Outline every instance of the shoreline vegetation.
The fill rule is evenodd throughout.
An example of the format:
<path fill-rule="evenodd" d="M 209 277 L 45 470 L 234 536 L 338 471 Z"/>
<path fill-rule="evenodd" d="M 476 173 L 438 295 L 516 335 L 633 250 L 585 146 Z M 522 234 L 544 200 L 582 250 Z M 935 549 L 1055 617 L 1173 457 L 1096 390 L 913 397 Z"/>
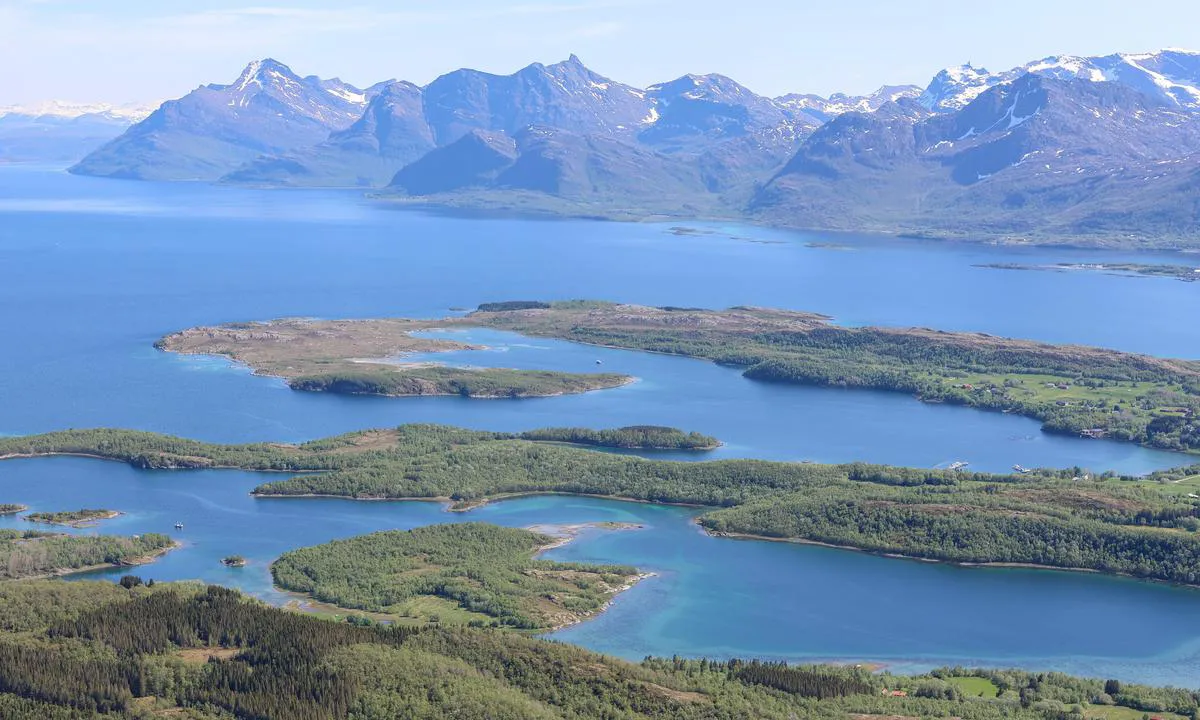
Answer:
<path fill-rule="evenodd" d="M 46 512 L 36 512 L 26 515 L 23 519 L 27 521 L 42 524 L 49 524 L 66 526 L 76 528 L 94 527 L 101 521 L 117 518 L 123 514 L 119 511 L 102 509 L 85 509 L 76 511 Z"/>
<path fill-rule="evenodd" d="M 875 552 L 962 563 L 1023 563 L 1063 569 L 1082 569 L 1185 584 L 1200 584 L 1200 499 L 1195 492 L 1200 466 L 1156 473 L 1143 479 L 1091 474 L 1078 468 L 1001 475 L 950 470 L 905 468 L 855 463 L 832 465 L 749 460 L 669 461 L 613 453 L 495 433 L 432 425 L 408 425 L 395 428 L 357 432 L 296 445 L 268 443 L 221 445 L 136 431 L 82 430 L 0 439 L 0 456 L 78 452 L 123 461 L 140 468 L 171 469 L 230 467 L 253 471 L 266 470 L 295 474 L 253 489 L 263 499 L 320 495 L 363 500 L 449 500 L 452 509 L 465 510 L 493 499 L 525 494 L 559 493 L 702 507 L 698 521 L 709 533 L 754 535 L 770 539 L 803 539 Z"/>
<path fill-rule="evenodd" d="M 64 576 L 117 567 L 130 567 L 151 562 L 181 545 L 167 536 L 153 533 L 129 537 L 78 535 L 38 531 L 0 530 L 0 581 L 24 580 Z"/>
<path fill-rule="evenodd" d="M 409 333 L 422 330 L 479 327 L 606 347 L 695 357 L 738 368 L 751 380 L 815 386 L 901 392 L 931 403 L 947 403 L 1032 417 L 1048 432 L 1128 442 L 1159 449 L 1200 454 L 1200 363 L 1083 346 L 1057 345 L 971 333 L 912 328 L 850 328 L 833 325 L 827 315 L 750 307 L 723 310 L 627 305 L 596 301 L 512 301 L 486 304 L 466 316 L 429 320 L 388 319 L 347 321 L 285 320 L 195 328 L 170 335 L 158 342 L 164 350 L 233 356 L 257 368 L 304 367 L 311 343 L 318 342 L 326 356 L 347 357 L 366 344 L 447 343 L 452 341 L 415 338 Z"/>
<path fill-rule="evenodd" d="M 15 515 L 23 512 L 29 509 L 27 505 L 11 503 L 0 504 L 0 516 L 11 515 Z"/>
<path fill-rule="evenodd" d="M 166 335 L 154 344 L 160 350 L 181 354 L 222 356 L 251 368 L 255 374 L 282 378 L 292 390 L 392 397 L 455 396 L 482 399 L 551 397 L 621 387 L 637 381 L 634 377 L 612 373 L 584 373 L 498 368 L 451 367 L 432 362 L 404 362 L 404 357 L 419 353 L 435 353 L 485 349 L 481 346 L 449 340 L 415 337 L 395 323 L 368 328 L 356 321 L 333 321 L 321 328 L 312 328 L 310 321 L 294 319 L 266 323 L 245 323 L 223 326 L 216 334 L 200 328 Z"/>
<path fill-rule="evenodd" d="M 1096 568 L 1066 567 L 1026 562 L 973 562 L 949 560 L 873 550 L 852 545 L 838 544 L 800 538 L 785 538 L 745 533 L 707 530 L 701 523 L 696 524 L 710 536 L 724 539 L 795 544 L 862 553 L 882 558 L 948 565 L 961 568 L 996 569 L 1018 569 L 1105 575 L 1200 590 L 1200 583 L 1191 583 L 1142 577 L 1127 573 L 1115 572 L 1106 572 Z"/>
<path fill-rule="evenodd" d="M 128 583 L 35 581 L 0 584 L 0 715 L 8 720 L 70 720 L 101 715 L 119 720 L 165 716 L 204 720 L 241 716 L 282 720 L 485 717 L 497 720 L 608 717 L 630 720 L 738 718 L 773 720 L 902 720 L 955 717 L 967 720 L 1122 720 L 1151 715 L 1167 720 L 1184 720 L 1200 713 L 1200 696 L 1192 691 L 1049 673 L 943 668 L 915 676 L 897 675 L 870 665 L 794 664 L 737 659 L 647 658 L 638 664 L 516 632 L 443 623 L 388 624 L 364 613 L 338 622 L 264 605 L 232 589 L 193 583 L 143 583 L 131 576 Z"/>
<path fill-rule="evenodd" d="M 464 624 L 474 627 L 500 627 L 530 632 L 548 632 L 580 622 L 604 611 L 613 597 L 651 575 L 631 567 L 557 562 L 536 558 L 540 554 L 570 541 L 585 525 L 557 527 L 555 535 L 482 523 L 465 523 L 426 526 L 406 531 L 385 531 L 286 552 L 270 568 L 277 588 L 306 595 L 317 602 L 349 612 L 364 611 L 399 622 Z"/>

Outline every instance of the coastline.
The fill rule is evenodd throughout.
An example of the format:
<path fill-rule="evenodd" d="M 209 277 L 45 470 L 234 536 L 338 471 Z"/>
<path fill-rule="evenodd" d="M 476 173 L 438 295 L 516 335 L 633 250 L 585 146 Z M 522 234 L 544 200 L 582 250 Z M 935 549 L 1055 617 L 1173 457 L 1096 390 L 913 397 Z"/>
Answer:
<path fill-rule="evenodd" d="M 258 473 L 268 473 L 302 475 L 327 471 L 319 470 L 288 470 L 247 468 L 238 466 L 226 465 L 182 466 L 166 466 L 147 468 L 137 467 L 127 458 L 100 455 L 91 453 L 54 451 L 38 453 L 11 453 L 0 456 L 0 461 L 26 459 L 36 459 L 54 457 L 73 457 L 123 463 L 140 470 L 186 471 L 215 470 L 227 470 Z"/>
<path fill-rule="evenodd" d="M 714 506 L 693 503 L 673 502 L 630 498 L 621 496 L 561 491 L 535 490 L 500 494 L 469 501 L 456 501 L 446 496 L 406 497 L 360 497 L 323 493 L 281 494 L 251 492 L 250 496 L 261 499 L 333 499 L 372 502 L 437 502 L 446 505 L 446 512 L 468 512 L 491 503 L 526 497 L 559 495 L 563 496 L 582 497 L 623 502 L 701 509 L 718 509 Z"/>
<path fill-rule="evenodd" d="M 385 208 L 401 211 L 414 211 L 436 216 L 466 219 L 502 217 L 538 221 L 586 221 L 646 225 L 676 223 L 732 223 L 752 228 L 800 233 L 814 233 L 837 236 L 863 236 L 915 242 L 977 246 L 1027 247 L 1149 254 L 1165 252 L 1196 253 L 1196 247 L 1177 244 L 1150 247 L 1124 244 L 1110 235 L 1019 235 L 1015 232 L 957 231 L 948 229 L 936 231 L 888 224 L 857 228 L 783 221 L 747 216 L 738 212 L 682 215 L 648 209 L 638 212 L 611 207 L 592 205 L 578 208 L 521 206 L 495 198 L 466 195 L 430 199 L 388 194 L 380 187 L 362 193 L 364 198 Z M 278 187 L 266 183 L 263 187 Z"/>
<path fill-rule="evenodd" d="M 405 622 L 405 618 L 381 612 L 347 608 L 319 600 L 307 593 L 286 589 L 272 582 L 272 589 L 289 598 L 280 606 L 284 609 L 302 613 L 317 612 L 351 615 L 360 615 L 395 624 Z M 555 537 L 554 541 L 535 548 L 533 554 L 535 559 L 543 553 L 566 545 L 575 540 L 580 532 L 589 528 L 603 528 L 614 531 L 621 531 L 643 529 L 643 525 L 631 523 L 586 522 L 562 524 L 538 524 L 524 529 Z M 607 599 L 598 609 L 589 612 L 574 614 L 570 620 L 553 624 L 548 627 L 529 630 L 511 630 L 520 634 L 539 635 L 551 633 L 594 619 L 607 611 L 616 597 L 645 580 L 657 576 L 655 572 L 638 572 L 627 577 L 626 582 L 616 587 L 607 589 Z"/>
<path fill-rule="evenodd" d="M 1189 584 L 1136 576 L 1126 573 L 1104 571 L 1093 568 L 1072 568 L 1032 563 L 959 561 L 922 557 L 800 538 L 782 538 L 734 532 L 710 530 L 701 523 L 698 516 L 691 521 L 704 533 L 713 538 L 797 544 L 858 552 L 885 558 L 951 565 L 966 568 L 1000 569 L 1004 568 L 1086 573 L 1200 590 L 1200 584 Z M 647 500 L 608 495 L 554 491 L 533 491 L 490 496 L 464 504 L 455 504 L 449 497 L 359 498 L 325 494 L 279 495 L 250 493 L 257 498 L 319 498 L 377 502 L 441 502 L 447 512 L 468 512 L 491 503 L 525 497 L 557 495 L 705 510 L 718 510 L 716 506 L 686 503 Z M 586 523 L 582 526 L 595 525 L 595 523 Z M 560 547 L 564 542 L 552 547 Z"/>
<path fill-rule="evenodd" d="M 983 562 L 961 561 L 914 556 L 901 553 L 888 552 L 801 538 L 782 538 L 734 532 L 710 530 L 697 521 L 702 532 L 714 538 L 749 541 L 761 541 L 805 545 L 856 552 L 884 558 L 953 566 L 963 568 L 994 569 L 1016 569 L 1093 574 L 1099 576 L 1125 579 L 1191 589 L 1200 590 L 1200 584 L 1190 584 L 1137 576 L 1127 573 L 1105 571 L 1093 568 L 1081 568 L 1017 562 Z"/>
<path fill-rule="evenodd" d="M 490 400 L 534 399 L 560 397 L 571 395 L 578 395 L 623 387 L 639 382 L 639 378 L 632 376 L 626 376 L 621 382 L 609 385 L 604 385 L 573 391 L 563 391 L 548 393 L 522 394 L 465 394 L 452 392 L 410 393 L 399 394 L 362 392 L 358 393 L 348 393 L 325 390 L 297 390 L 288 382 L 289 389 L 299 392 L 323 393 L 335 395 L 358 397 L 408 398 L 431 397 L 459 397 L 471 399 Z"/>
<path fill-rule="evenodd" d="M 376 393 L 368 392 L 350 393 L 325 390 L 301 390 L 294 387 L 291 382 L 304 376 L 291 377 L 266 371 L 234 356 L 222 353 L 200 352 L 173 349 L 167 346 L 166 338 L 183 331 L 178 331 L 155 342 L 154 347 L 162 352 L 182 356 L 206 357 L 223 359 L 236 366 L 250 370 L 252 375 L 281 380 L 291 390 L 297 392 L 326 393 L 334 395 L 357 397 L 411 398 L 422 397 L 465 397 L 471 399 L 530 399 L 560 397 L 620 388 L 639 382 L 639 378 L 627 375 L 618 383 L 600 385 L 575 391 L 511 395 L 499 394 L 466 394 L 450 392 L 414 393 Z M 424 363 L 395 363 L 359 358 L 349 358 L 349 362 L 367 365 L 378 365 L 402 368 L 410 367 L 415 368 L 426 367 L 455 368 L 443 363 L 432 362 Z M 482 350 L 488 347 L 467 345 L 462 348 L 447 352 L 455 352 L 463 350 Z M 454 325 L 442 327 L 420 328 L 413 331 L 427 330 L 457 329 Z M 477 368 L 481 370 L 509 370 L 520 372 L 518 368 Z M 456 368 L 470 373 L 471 368 Z M 488 329 L 482 325 L 477 329 Z M 563 373 L 571 375 L 578 373 Z"/>
<path fill-rule="evenodd" d="M 170 545 L 141 556 L 116 563 L 104 563 L 76 568 L 66 568 L 38 575 L 11 579 L 3 582 L 21 582 L 31 580 L 47 579 L 65 577 L 73 575 L 125 567 L 136 567 L 154 562 L 170 552 L 183 547 L 182 543 L 178 541 L 173 541 Z"/>
<path fill-rule="evenodd" d="M 31 516 L 25 516 L 24 520 L 38 524 L 53 525 L 78 529 L 93 527 L 97 526 L 101 522 L 114 519 L 125 514 L 120 511 L 111 510 L 106 512 L 101 515 L 75 520 L 62 520 L 62 521 L 38 519 Z"/>

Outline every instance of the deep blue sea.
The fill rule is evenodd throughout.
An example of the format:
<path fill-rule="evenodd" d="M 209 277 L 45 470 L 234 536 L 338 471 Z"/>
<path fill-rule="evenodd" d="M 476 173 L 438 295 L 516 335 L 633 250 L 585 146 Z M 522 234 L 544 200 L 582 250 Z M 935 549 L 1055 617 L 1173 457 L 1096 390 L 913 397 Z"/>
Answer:
<path fill-rule="evenodd" d="M 583 395 L 535 400 L 382 399 L 299 393 L 219 359 L 166 355 L 151 346 L 164 333 L 200 324 L 279 317 L 436 317 L 489 300 L 586 298 L 690 306 L 761 305 L 824 312 L 844 324 L 918 325 L 1200 358 L 1200 285 L 1169 279 L 986 269 L 976 264 L 1143 261 L 1200 264 L 1199 256 L 997 247 L 692 223 L 703 234 L 676 236 L 668 225 L 457 217 L 393 209 L 349 192 L 256 190 L 193 184 L 138 183 L 72 177 L 55 168 L 12 166 L 0 170 L 0 434 L 24 434 L 71 427 L 121 426 L 221 441 L 297 441 L 368 427 L 427 421 L 506 431 L 553 425 L 667 424 L 718 436 L 728 444 L 707 456 L 829 461 L 863 460 L 929 467 L 962 459 L 974 469 L 1073 465 L 1135 473 L 1192 462 L 1194 458 L 1121 444 L 1044 435 L 1034 420 L 920 402 L 904 395 L 759 384 L 704 361 L 587 347 L 490 331 L 467 331 L 462 337 L 490 347 L 440 359 L 468 365 L 593 370 L 596 364 L 640 378 L 633 386 Z M 1026 666 L 1200 687 L 1200 591 L 1091 575 L 1022 570 L 964 569 L 798 545 L 713 539 L 701 534 L 684 509 L 560 497 L 516 499 L 460 515 L 430 503 L 361 503 L 333 500 L 254 500 L 247 493 L 262 478 L 241 472 L 154 473 L 83 458 L 0 462 L 0 500 L 52 511 L 102 505 L 127 512 L 102 530 L 123 533 L 166 531 L 182 520 L 185 547 L 138 571 L 146 577 L 219 581 L 277 601 L 266 566 L 289 548 L 382 529 L 473 519 L 518 526 L 620 519 L 647 525 L 632 532 L 588 532 L 552 557 L 632 564 L 659 574 L 620 597 L 602 617 L 556 634 L 561 639 L 630 658 L 665 654 L 885 661 L 902 670 L 946 663 Z M 217 560 L 235 551 L 253 560 L 247 569 L 226 569 Z"/>

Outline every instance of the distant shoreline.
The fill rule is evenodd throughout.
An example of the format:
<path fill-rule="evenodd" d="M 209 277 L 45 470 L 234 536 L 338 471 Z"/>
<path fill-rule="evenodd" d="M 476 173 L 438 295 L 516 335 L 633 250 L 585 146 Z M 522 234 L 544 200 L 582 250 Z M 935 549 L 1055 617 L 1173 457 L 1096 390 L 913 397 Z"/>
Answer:
<path fill-rule="evenodd" d="M 705 534 L 715 538 L 737 540 L 760 541 L 804 545 L 855 552 L 883 558 L 904 560 L 966 568 L 995 569 L 1023 569 L 1047 571 L 1077 573 L 1125 579 L 1141 582 L 1148 582 L 1176 587 L 1200 590 L 1200 584 L 1191 584 L 1138 576 L 1126 573 L 1094 569 L 1046 565 L 1033 563 L 1007 562 L 975 562 L 923 557 L 800 538 L 782 538 L 734 532 L 711 530 L 697 523 Z"/>

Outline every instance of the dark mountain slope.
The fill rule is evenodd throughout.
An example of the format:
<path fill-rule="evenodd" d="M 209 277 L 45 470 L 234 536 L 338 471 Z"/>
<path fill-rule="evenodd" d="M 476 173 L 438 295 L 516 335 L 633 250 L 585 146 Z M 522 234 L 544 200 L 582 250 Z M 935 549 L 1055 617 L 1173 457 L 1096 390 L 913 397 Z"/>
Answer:
<path fill-rule="evenodd" d="M 1161 235 L 1162 244 L 1172 244 L 1195 232 L 1197 219 L 1177 190 L 1186 185 L 1192 154 L 1200 151 L 1200 121 L 1119 84 L 1055 79 L 1030 74 L 988 90 L 959 111 L 930 117 L 912 104 L 887 107 L 872 115 L 845 114 L 815 132 L 786 166 L 754 197 L 750 209 L 761 219 L 795 225 L 963 235 L 1030 237 L 1068 235 L 1108 243 L 1137 226 L 1141 236 Z M 1118 225 L 1103 220 L 1122 207 Z M 1126 202 L 1132 195 L 1143 199 L 1135 208 Z"/>

